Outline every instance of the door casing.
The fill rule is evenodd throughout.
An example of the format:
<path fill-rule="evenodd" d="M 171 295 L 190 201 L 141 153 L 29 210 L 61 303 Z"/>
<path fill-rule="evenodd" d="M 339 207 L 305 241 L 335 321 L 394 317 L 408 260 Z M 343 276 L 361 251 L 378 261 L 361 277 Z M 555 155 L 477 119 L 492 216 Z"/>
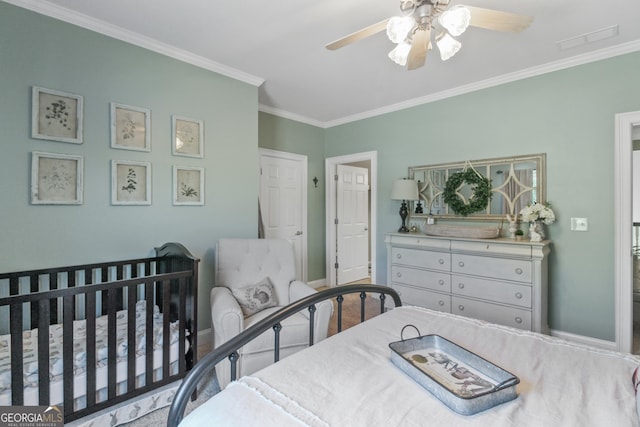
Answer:
<path fill-rule="evenodd" d="M 374 284 L 376 281 L 376 258 L 377 216 L 377 151 L 371 151 L 341 156 L 333 157 L 325 159 L 326 215 L 326 278 L 327 286 L 333 287 L 336 286 L 336 271 L 334 267 L 336 260 L 336 240 L 337 232 L 335 222 L 336 208 L 337 204 L 336 183 L 334 179 L 336 172 L 337 165 L 365 161 L 370 161 L 370 180 L 371 196 L 370 205 L 371 217 L 369 226 L 371 233 L 370 243 L 371 253 L 371 277 Z"/>

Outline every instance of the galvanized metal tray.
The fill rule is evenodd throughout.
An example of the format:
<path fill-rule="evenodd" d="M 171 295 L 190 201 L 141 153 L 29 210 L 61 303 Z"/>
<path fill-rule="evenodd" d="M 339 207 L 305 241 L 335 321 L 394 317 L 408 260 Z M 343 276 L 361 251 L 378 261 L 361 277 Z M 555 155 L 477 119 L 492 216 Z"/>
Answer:
<path fill-rule="evenodd" d="M 519 378 L 479 356 L 438 335 L 426 335 L 390 343 L 391 361 L 399 368 L 455 412 L 464 415 L 472 415 L 517 398 L 516 385 L 520 382 Z"/>

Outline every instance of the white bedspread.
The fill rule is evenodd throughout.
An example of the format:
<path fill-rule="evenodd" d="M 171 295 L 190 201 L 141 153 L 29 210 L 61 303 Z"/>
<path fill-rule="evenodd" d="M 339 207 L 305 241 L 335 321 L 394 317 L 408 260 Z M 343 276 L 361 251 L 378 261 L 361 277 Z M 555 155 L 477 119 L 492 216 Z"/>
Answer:
<path fill-rule="evenodd" d="M 400 307 L 286 358 L 278 363 L 229 385 L 226 389 L 186 417 L 181 426 L 215 425 L 220 426 L 386 426 L 486 426 L 490 427 L 539 426 L 639 426 L 632 377 L 633 371 L 640 363 L 639 357 L 569 343 L 559 339 L 414 307 Z M 400 331 L 408 323 L 418 327 L 421 335 L 438 334 L 504 368 L 520 378 L 516 399 L 472 416 L 463 416 L 453 412 L 391 363 L 389 343 L 400 339 Z M 405 338 L 411 337 L 408 329 Z"/>

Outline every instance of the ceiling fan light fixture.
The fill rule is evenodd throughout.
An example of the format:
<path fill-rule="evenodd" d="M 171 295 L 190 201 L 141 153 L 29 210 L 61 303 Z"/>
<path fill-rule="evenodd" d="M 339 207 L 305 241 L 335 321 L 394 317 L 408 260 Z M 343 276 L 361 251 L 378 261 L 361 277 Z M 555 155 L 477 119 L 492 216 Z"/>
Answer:
<path fill-rule="evenodd" d="M 462 5 L 456 5 L 445 11 L 438 17 L 438 21 L 442 27 L 443 27 L 453 36 L 459 36 L 466 30 L 470 23 L 471 17 L 470 9 Z"/>
<path fill-rule="evenodd" d="M 460 42 L 453 38 L 449 33 L 443 32 L 438 36 L 436 40 L 436 44 L 440 52 L 441 60 L 446 61 L 452 57 L 459 51 L 462 46 Z"/>
<path fill-rule="evenodd" d="M 408 55 L 411 48 L 411 44 L 405 42 L 401 42 L 391 51 L 389 52 L 388 56 L 392 61 L 401 66 L 406 66 L 407 62 Z"/>
<path fill-rule="evenodd" d="M 416 23 L 414 18 L 410 16 L 396 16 L 391 18 L 390 18 L 387 24 L 387 35 L 390 40 L 394 43 L 399 43 L 404 42 L 410 32 L 414 27 Z"/>

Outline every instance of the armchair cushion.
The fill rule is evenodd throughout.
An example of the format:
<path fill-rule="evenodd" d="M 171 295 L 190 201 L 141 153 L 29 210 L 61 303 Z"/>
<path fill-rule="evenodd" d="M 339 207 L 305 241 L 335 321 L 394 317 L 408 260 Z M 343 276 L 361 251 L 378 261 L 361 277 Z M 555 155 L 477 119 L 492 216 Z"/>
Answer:
<path fill-rule="evenodd" d="M 274 288 L 268 277 L 266 277 L 254 285 L 236 288 L 231 289 L 233 296 L 235 297 L 239 304 L 245 317 L 251 316 L 267 308 L 273 307 L 278 305 Z"/>

